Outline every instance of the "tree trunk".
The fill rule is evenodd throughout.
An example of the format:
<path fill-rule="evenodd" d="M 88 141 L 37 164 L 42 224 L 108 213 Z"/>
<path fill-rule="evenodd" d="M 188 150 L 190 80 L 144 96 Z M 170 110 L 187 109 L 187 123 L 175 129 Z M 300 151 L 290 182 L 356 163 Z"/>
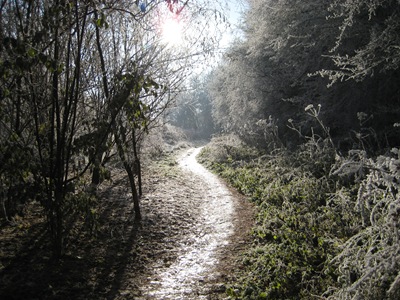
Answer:
<path fill-rule="evenodd" d="M 139 159 L 138 159 L 135 161 L 137 170 L 138 182 L 139 195 L 141 198 L 142 194 L 142 181 L 141 168 L 141 164 Z"/>
<path fill-rule="evenodd" d="M 141 218 L 140 205 L 139 200 L 139 196 L 137 192 L 134 175 L 133 169 L 133 165 L 130 164 L 127 159 L 123 144 L 118 133 L 118 130 L 117 130 L 114 125 L 114 135 L 116 144 L 118 151 L 119 156 L 121 160 L 128 175 L 129 180 L 133 199 L 135 215 L 136 220 L 140 220 Z"/>
<path fill-rule="evenodd" d="M 141 213 L 140 209 L 139 196 L 137 192 L 134 175 L 133 171 L 130 165 L 129 164 L 124 162 L 124 166 L 126 171 L 128 175 L 129 180 L 132 194 L 134 206 L 135 216 L 137 220 L 140 220 L 141 218 Z"/>
<path fill-rule="evenodd" d="M 104 94 L 106 101 L 110 101 L 109 97 L 110 95 L 108 86 L 106 66 L 100 40 L 100 31 L 99 26 L 95 25 L 96 40 L 96 44 L 100 60 L 100 64 L 102 72 L 102 79 Z M 101 183 L 101 166 L 103 151 L 99 150 L 95 155 L 93 168 L 92 179 L 92 184 L 97 185 Z M 101 141 L 100 148 L 103 148 L 103 144 L 106 144 L 108 133 L 105 138 Z M 94 10 L 94 16 L 96 21 L 98 18 L 98 14 L 97 10 Z"/>
<path fill-rule="evenodd" d="M 53 254 L 55 259 L 58 259 L 62 257 L 64 249 L 63 238 L 64 231 L 63 228 L 63 213 L 62 204 L 64 196 L 62 183 L 57 183 L 55 189 L 55 205 L 53 213 L 53 238 L 52 236 L 53 242 Z"/>
<path fill-rule="evenodd" d="M 63 190 L 63 171 L 62 148 L 64 145 L 64 141 L 61 135 L 61 115 L 59 91 L 59 74 L 58 70 L 54 70 L 52 76 L 52 99 L 51 122 L 50 145 L 50 174 L 51 178 L 50 191 L 48 195 L 50 204 L 50 219 L 52 231 L 53 254 L 56 260 L 61 257 L 63 250 L 63 223 L 62 204 L 64 199 Z M 59 63 L 60 55 L 59 47 L 60 48 L 58 28 L 55 28 L 54 35 L 54 57 L 53 57 L 56 67 Z M 59 21 L 59 15 L 55 16 Z M 56 2 L 56 6 L 58 6 L 58 2 Z"/>
<path fill-rule="evenodd" d="M 98 152 L 100 153 L 96 153 L 95 156 L 93 163 L 92 176 L 92 184 L 97 185 L 101 183 L 101 164 L 102 152 Z"/>
<path fill-rule="evenodd" d="M 141 165 L 140 160 L 138 155 L 136 138 L 135 131 L 134 127 L 133 129 L 132 127 L 132 140 L 134 156 L 135 161 L 134 162 L 135 165 L 134 165 L 136 173 L 138 177 L 138 182 L 139 196 L 142 196 L 142 182 L 141 169 Z"/>

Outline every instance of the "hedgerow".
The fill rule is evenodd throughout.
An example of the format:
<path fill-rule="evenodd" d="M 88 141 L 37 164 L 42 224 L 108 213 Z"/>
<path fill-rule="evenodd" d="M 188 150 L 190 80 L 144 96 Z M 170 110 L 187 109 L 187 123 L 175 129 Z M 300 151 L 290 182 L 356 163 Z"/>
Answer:
<path fill-rule="evenodd" d="M 397 194 L 398 190 L 400 169 L 399 151 L 394 149 L 391 156 L 382 156 L 375 159 L 368 159 L 363 152 L 351 152 L 348 158 L 338 156 L 325 140 L 311 140 L 296 152 L 278 151 L 273 155 L 263 155 L 237 141 L 236 147 L 231 140 L 215 139 L 202 153 L 201 160 L 254 202 L 258 208 L 257 222 L 253 230 L 253 243 L 243 259 L 244 271 L 240 280 L 226 291 L 234 299 L 398 299 L 400 287 L 399 261 L 400 257 L 399 234 L 400 201 Z M 235 159 L 230 153 L 235 153 Z"/>

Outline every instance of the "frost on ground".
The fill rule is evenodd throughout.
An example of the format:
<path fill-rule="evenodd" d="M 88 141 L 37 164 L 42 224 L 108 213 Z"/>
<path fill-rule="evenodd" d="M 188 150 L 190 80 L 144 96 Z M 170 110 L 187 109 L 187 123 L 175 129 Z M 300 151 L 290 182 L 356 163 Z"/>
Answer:
<path fill-rule="evenodd" d="M 112 181 L 104 182 L 99 189 L 98 211 L 99 221 L 96 236 L 90 236 L 82 231 L 75 231 L 68 243 L 68 251 L 63 259 L 56 264 L 51 261 L 44 220 L 37 202 L 28 207 L 21 226 L 5 226 L 0 228 L 0 299 L 224 299 L 226 284 L 234 280 L 240 254 L 250 240 L 249 232 L 252 225 L 254 212 L 250 205 L 236 193 L 226 188 L 217 178 L 195 162 L 194 157 L 200 150 L 191 149 L 177 161 L 159 161 L 144 171 L 144 191 L 141 201 L 143 220 L 135 223 L 128 181 L 123 170 L 112 170 Z"/>
<path fill-rule="evenodd" d="M 220 180 L 198 163 L 195 158 L 202 148 L 198 148 L 185 153 L 178 161 L 179 166 L 194 185 L 184 199 L 178 200 L 191 202 L 195 210 L 192 220 L 194 225 L 190 233 L 186 234 L 185 241 L 181 247 L 176 250 L 179 254 L 176 260 L 170 265 L 156 268 L 149 285 L 145 287 L 143 294 L 156 299 L 207 299 L 210 295 L 200 295 L 206 282 L 217 273 L 216 267 L 222 258 L 218 255 L 221 250 L 228 245 L 234 233 L 235 200 L 232 194 Z M 224 283 L 220 282 L 216 289 L 222 291 L 224 290 Z"/>

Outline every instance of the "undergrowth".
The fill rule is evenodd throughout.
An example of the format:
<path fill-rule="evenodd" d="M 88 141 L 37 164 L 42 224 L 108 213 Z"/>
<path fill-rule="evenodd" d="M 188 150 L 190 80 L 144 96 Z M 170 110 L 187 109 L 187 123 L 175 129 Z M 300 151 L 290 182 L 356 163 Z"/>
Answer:
<path fill-rule="evenodd" d="M 400 168 L 400 154 L 397 148 L 390 154 L 373 159 L 367 158 L 363 151 L 353 151 L 346 157 L 340 157 L 333 149 L 331 140 L 310 138 L 296 153 L 278 149 L 274 154 L 263 155 L 232 137 L 214 139 L 202 152 L 200 160 L 253 201 L 258 207 L 257 221 L 252 233 L 254 242 L 243 258 L 244 271 L 237 283 L 228 288 L 227 292 L 232 299 L 399 299 L 400 283 L 400 255 L 399 232 L 400 200 L 398 196 Z"/>

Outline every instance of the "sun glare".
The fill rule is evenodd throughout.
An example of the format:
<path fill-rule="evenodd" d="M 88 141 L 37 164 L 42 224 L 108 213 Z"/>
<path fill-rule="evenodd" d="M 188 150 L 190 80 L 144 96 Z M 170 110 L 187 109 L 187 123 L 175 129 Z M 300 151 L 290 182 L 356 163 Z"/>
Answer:
<path fill-rule="evenodd" d="M 164 22 L 162 26 L 162 40 L 166 43 L 175 46 L 180 45 L 182 42 L 182 30 L 183 32 L 182 26 L 179 21 L 175 18 L 169 18 L 164 21 Z"/>

